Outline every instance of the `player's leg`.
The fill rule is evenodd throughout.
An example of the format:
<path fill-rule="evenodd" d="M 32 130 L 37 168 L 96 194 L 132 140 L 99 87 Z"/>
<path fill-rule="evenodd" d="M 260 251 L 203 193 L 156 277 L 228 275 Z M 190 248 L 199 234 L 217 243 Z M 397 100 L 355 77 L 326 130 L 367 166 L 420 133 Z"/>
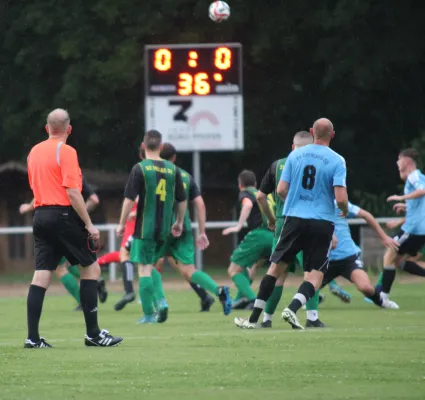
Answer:
<path fill-rule="evenodd" d="M 122 338 L 113 336 L 106 330 L 100 330 L 98 322 L 98 283 L 101 272 L 96 255 L 89 247 L 87 241 L 88 232 L 85 228 L 83 222 L 72 209 L 65 215 L 61 215 L 58 221 L 58 229 L 60 226 L 58 237 L 58 241 L 60 242 L 61 252 L 67 259 L 71 265 L 78 265 L 80 270 L 81 277 L 80 284 L 80 298 L 86 326 L 85 345 L 91 347 L 109 347 L 116 346 L 122 342 Z"/>
<path fill-rule="evenodd" d="M 263 317 L 263 321 L 261 325 L 264 328 L 272 328 L 272 322 L 273 316 L 281 299 L 283 293 L 283 289 L 284 283 L 287 277 L 291 265 L 290 265 L 286 271 L 277 279 L 275 286 L 271 295 L 267 301 L 264 311 Z"/>
<path fill-rule="evenodd" d="M 52 275 L 64 253 L 59 242 L 57 232 L 59 232 L 58 217 L 62 214 L 61 210 L 57 210 L 45 208 L 40 208 L 35 211 L 34 217 L 33 234 L 35 246 L 35 272 L 28 292 L 27 301 L 27 315 L 28 335 L 24 347 L 27 348 L 47 348 L 53 347 L 44 340 L 39 334 L 39 325 L 46 291 L 50 284 Z"/>
<path fill-rule="evenodd" d="M 358 290 L 362 293 L 368 298 L 375 304 L 379 307 L 385 308 L 398 309 L 398 305 L 387 298 L 381 297 L 380 294 L 372 284 L 366 272 L 361 268 L 352 268 L 349 280 L 354 283 Z"/>
<path fill-rule="evenodd" d="M 240 294 L 240 299 L 244 299 L 243 304 L 244 308 L 254 303 L 256 295 L 251 286 L 249 275 L 248 270 L 247 272 L 248 267 L 243 267 L 232 261 L 228 269 L 228 274 L 232 280 L 235 286 Z M 237 307 L 239 304 L 237 302 Z"/>
<path fill-rule="evenodd" d="M 97 290 L 99 298 L 100 303 L 105 303 L 107 299 L 108 295 L 108 292 L 106 287 L 106 283 L 103 277 L 101 275 L 98 280 L 97 286 Z M 73 265 L 68 267 L 68 272 L 74 276 L 75 278 L 79 279 L 81 278 L 79 269 L 77 265 Z M 79 307 L 76 308 L 79 309 Z"/>
<path fill-rule="evenodd" d="M 49 219 L 44 210 L 42 211 L 36 211 L 34 218 L 34 229 L 35 255 L 35 272 L 27 296 L 27 320 L 28 334 L 24 346 L 26 348 L 41 348 L 52 347 L 39 334 L 39 324 L 46 291 L 50 284 L 52 273 L 55 269 L 62 255 L 57 250 L 55 244 L 49 234 L 40 223 Z"/>
<path fill-rule="evenodd" d="M 250 303 L 254 303 L 256 296 L 250 285 L 250 282 L 242 272 L 242 268 L 250 268 L 260 260 L 269 257 L 272 251 L 273 243 L 273 232 L 272 232 L 265 228 L 257 228 L 246 235 L 244 239 L 234 251 L 231 257 L 231 263 L 228 270 L 229 275 L 237 288 Z"/>
<path fill-rule="evenodd" d="M 246 329 L 253 329 L 258 327 L 257 323 L 262 313 L 266 306 L 267 302 L 273 293 L 278 280 L 285 272 L 288 264 L 284 262 L 274 263 L 273 261 L 266 274 L 261 280 L 257 296 L 255 300 L 253 309 L 249 318 L 243 318 L 237 317 L 233 320 L 238 327 Z"/>
<path fill-rule="evenodd" d="M 136 297 L 133 286 L 134 274 L 134 269 L 133 264 L 130 260 L 130 253 L 133 237 L 129 236 L 122 241 L 119 254 L 119 260 L 121 264 L 122 276 L 124 289 L 125 293 L 123 297 L 114 305 L 114 309 L 118 311 L 122 310 L 127 304 L 134 301 Z"/>
<path fill-rule="evenodd" d="M 342 302 L 346 303 L 350 303 L 351 301 L 351 295 L 338 285 L 335 280 L 334 280 L 328 283 L 329 290 L 332 294 L 339 298 Z"/>
<path fill-rule="evenodd" d="M 157 243 L 153 240 L 145 239 L 138 239 L 134 238 L 131 247 L 131 260 L 138 263 L 139 283 L 139 293 L 142 304 L 143 316 L 138 322 L 143 324 L 147 323 L 164 322 L 168 317 L 168 304 L 155 304 L 158 308 L 158 320 L 156 320 L 154 314 L 155 289 L 153 275 L 154 266 L 157 261 L 164 256 L 165 247 L 163 243 Z M 158 289 L 158 280 L 155 285 Z M 159 275 L 160 282 L 162 282 L 160 274 Z M 155 279 L 159 278 L 155 275 Z"/>
<path fill-rule="evenodd" d="M 233 300 L 232 301 L 232 309 L 245 309 L 249 303 L 246 297 L 244 297 L 241 291 L 237 290 L 237 292 Z M 241 272 L 249 282 L 250 286 L 252 284 L 252 280 L 251 280 L 249 272 L 249 268 L 241 268 Z"/>
<path fill-rule="evenodd" d="M 115 251 L 113 252 L 107 253 L 102 256 L 98 258 L 98 262 L 101 267 L 106 266 L 112 263 L 119 263 L 120 261 L 120 253 L 119 251 Z"/>
<path fill-rule="evenodd" d="M 198 296 L 201 302 L 201 312 L 208 312 L 215 301 L 214 297 L 209 294 L 204 288 L 197 284 L 187 279 L 184 266 L 178 264 L 176 260 L 172 257 L 169 257 L 168 260 L 169 264 L 177 271 L 186 279 L 193 290 Z"/>
<path fill-rule="evenodd" d="M 232 305 L 229 288 L 226 286 L 218 286 L 216 282 L 206 273 L 204 271 L 198 270 L 194 267 L 195 255 L 195 248 L 192 233 L 186 232 L 179 238 L 173 240 L 168 249 L 168 253 L 177 261 L 177 268 L 187 281 L 198 285 L 205 290 L 218 297 L 223 306 L 224 315 L 228 315 L 231 311 L 231 305 Z"/>
<path fill-rule="evenodd" d="M 66 289 L 71 296 L 76 300 L 77 306 L 74 311 L 80 311 L 82 310 L 80 302 L 80 290 L 79 285 L 77 281 L 74 277 L 69 271 L 67 267 L 68 261 L 63 257 L 59 262 L 59 264 L 56 270 L 56 275 L 62 284 Z"/>
<path fill-rule="evenodd" d="M 169 307 L 166 299 L 165 292 L 163 286 L 162 277 L 160 273 L 156 267 L 156 264 L 163 265 L 163 255 L 161 252 L 161 258 L 156 262 L 154 267 L 152 270 L 152 275 L 154 295 L 154 306 L 158 313 L 156 321 L 160 323 L 165 322 L 168 317 L 168 309 Z"/>
<path fill-rule="evenodd" d="M 324 275 L 329 263 L 329 256 L 334 228 L 333 224 L 327 221 L 291 219 L 287 218 L 291 222 L 294 233 L 298 232 L 298 242 L 292 247 L 296 248 L 300 246 L 299 250 L 303 250 L 304 258 L 304 281 L 299 288 L 288 307 L 283 310 L 282 317 L 295 329 L 303 329 L 302 325 L 300 324 L 296 315 L 297 311 L 311 298 L 315 295 L 316 291 L 321 287 Z M 290 250 L 283 253 L 283 257 L 291 254 Z M 290 239 L 286 237 L 286 243 L 291 243 Z M 286 233 L 290 232 L 289 228 Z"/>

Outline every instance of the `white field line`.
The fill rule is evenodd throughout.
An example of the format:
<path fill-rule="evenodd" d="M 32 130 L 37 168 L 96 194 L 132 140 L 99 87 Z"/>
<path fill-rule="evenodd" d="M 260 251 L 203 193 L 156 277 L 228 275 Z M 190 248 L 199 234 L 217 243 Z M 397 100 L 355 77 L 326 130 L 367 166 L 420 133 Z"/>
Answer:
<path fill-rule="evenodd" d="M 385 327 L 357 328 L 335 328 L 309 329 L 302 331 L 290 329 L 262 329 L 254 330 L 269 334 L 318 334 L 335 333 L 359 333 L 380 332 L 388 332 L 388 333 L 396 331 L 423 330 L 425 326 L 415 325 L 410 326 L 405 326 L 393 327 L 389 326 Z M 235 332 L 239 332 L 243 331 L 247 334 L 255 334 L 250 330 L 235 329 L 235 331 L 193 333 L 185 333 L 181 335 L 182 338 L 199 337 L 207 337 L 234 336 Z M 128 337 L 124 335 L 124 341 L 133 341 L 140 340 L 144 341 L 149 340 L 172 340 L 174 341 L 180 337 L 175 335 L 165 336 L 143 336 L 145 335 Z M 85 338 L 55 339 L 51 339 L 47 337 L 46 340 L 53 345 L 56 343 L 73 342 L 83 342 Z M 6 341 L 0 342 L 0 346 L 19 346 L 23 344 L 24 339 L 20 340 L 6 339 Z"/>

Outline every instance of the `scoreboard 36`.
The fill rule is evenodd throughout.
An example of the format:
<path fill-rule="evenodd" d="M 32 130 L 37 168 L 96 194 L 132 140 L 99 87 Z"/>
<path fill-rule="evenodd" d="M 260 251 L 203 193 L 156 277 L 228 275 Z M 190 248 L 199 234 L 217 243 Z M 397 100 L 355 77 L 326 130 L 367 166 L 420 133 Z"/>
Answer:
<path fill-rule="evenodd" d="M 145 46 L 145 113 L 146 129 L 157 129 L 163 134 L 164 140 L 172 142 L 180 151 L 237 150 L 243 148 L 243 98 L 242 75 L 242 46 L 238 43 L 213 43 L 209 44 L 151 45 Z"/>

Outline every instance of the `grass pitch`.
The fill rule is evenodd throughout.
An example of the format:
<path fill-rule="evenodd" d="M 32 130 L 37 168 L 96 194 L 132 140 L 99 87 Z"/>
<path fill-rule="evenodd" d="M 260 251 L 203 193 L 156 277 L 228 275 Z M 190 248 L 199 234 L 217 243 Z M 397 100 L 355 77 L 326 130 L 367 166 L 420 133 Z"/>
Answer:
<path fill-rule="evenodd" d="M 189 291 L 167 291 L 170 308 L 170 319 L 164 324 L 141 326 L 134 324 L 140 315 L 140 306 L 135 302 L 121 312 L 112 311 L 112 306 L 119 295 L 111 295 L 106 304 L 100 306 L 100 326 L 125 337 L 124 343 L 118 348 L 85 348 L 83 344 L 84 327 L 82 314 L 72 312 L 72 299 L 67 296 L 47 296 L 40 331 L 55 348 L 34 350 L 22 348 L 26 333 L 26 311 L 24 297 L 0 298 L 0 400 L 78 399 L 121 400 L 141 398 L 154 399 L 262 399 L 425 399 L 425 311 L 424 286 L 419 284 L 399 285 L 394 286 L 392 298 L 402 307 L 397 311 L 379 309 L 364 302 L 361 296 L 351 287 L 347 288 L 354 296 L 351 305 L 344 305 L 325 290 L 327 297 L 321 308 L 321 318 L 330 328 L 301 332 L 292 330 L 280 318 L 280 311 L 294 293 L 294 288 L 285 289 L 284 298 L 272 329 L 245 331 L 235 328 L 232 317 L 248 315 L 247 311 L 233 313 L 228 317 L 223 317 L 220 305 L 216 303 L 210 313 L 199 313 L 197 297 Z M 304 321 L 304 311 L 300 311 L 301 320 Z"/>

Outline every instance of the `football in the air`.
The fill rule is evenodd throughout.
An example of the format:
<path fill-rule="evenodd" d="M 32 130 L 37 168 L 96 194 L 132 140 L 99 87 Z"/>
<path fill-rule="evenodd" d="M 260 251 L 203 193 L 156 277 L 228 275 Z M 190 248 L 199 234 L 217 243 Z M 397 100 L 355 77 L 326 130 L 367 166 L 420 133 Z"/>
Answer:
<path fill-rule="evenodd" d="M 212 21 L 216 22 L 220 22 L 224 21 L 228 19 L 230 15 L 230 8 L 228 4 L 226 2 L 222 1 L 216 1 L 212 3 L 211 2 L 209 9 L 209 16 Z"/>

